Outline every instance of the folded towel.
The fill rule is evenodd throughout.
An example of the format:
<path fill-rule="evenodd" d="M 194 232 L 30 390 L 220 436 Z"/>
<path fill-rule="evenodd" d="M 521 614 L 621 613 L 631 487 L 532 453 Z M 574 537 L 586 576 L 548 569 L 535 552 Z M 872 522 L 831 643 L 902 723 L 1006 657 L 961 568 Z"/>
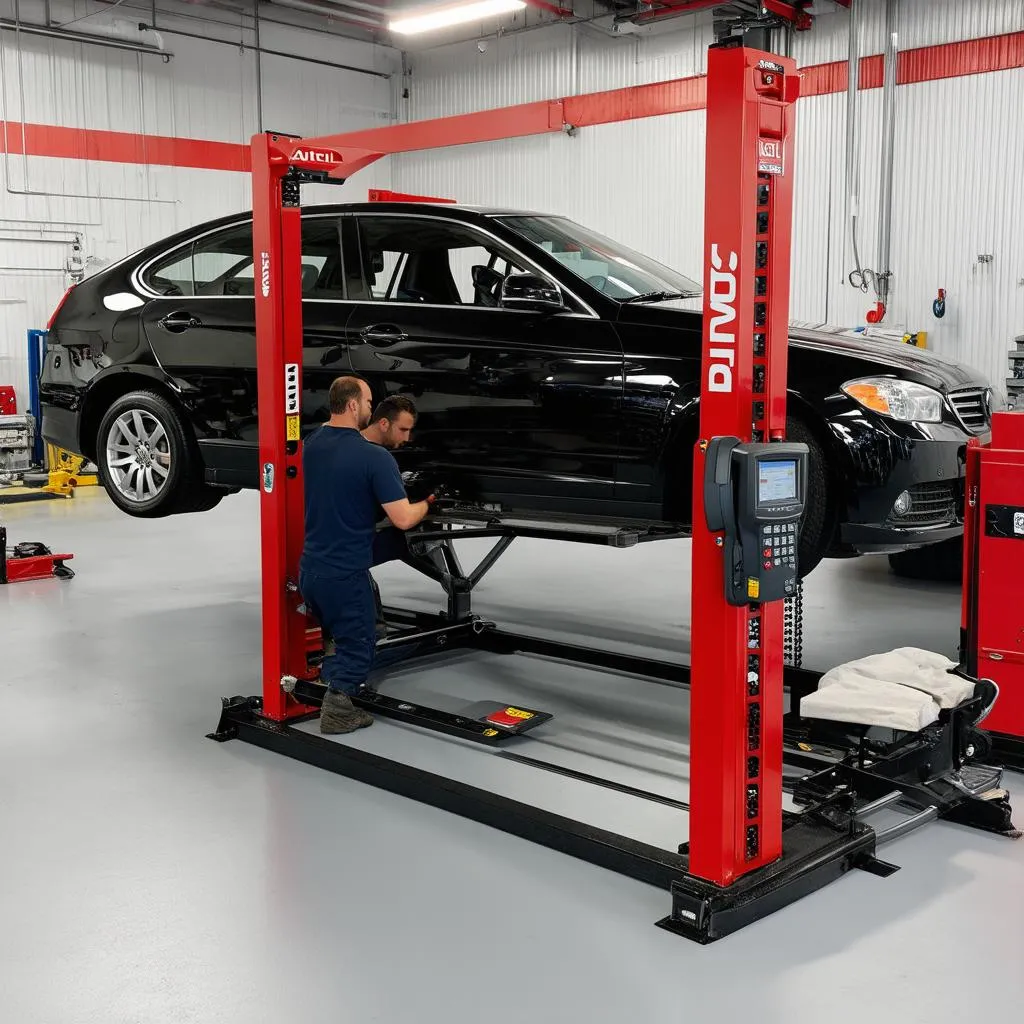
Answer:
<path fill-rule="evenodd" d="M 918 690 L 893 683 L 850 675 L 846 678 L 837 680 L 802 699 L 800 703 L 801 716 L 911 731 L 917 731 L 937 720 L 940 706 L 931 696 Z"/>
<path fill-rule="evenodd" d="M 952 708 L 974 694 L 974 683 L 948 672 L 956 663 L 941 655 L 916 648 L 904 647 L 886 653 L 871 655 L 836 667 L 823 675 L 816 692 L 801 700 L 800 711 L 802 716 L 916 731 L 937 720 L 940 708 Z"/>
<path fill-rule="evenodd" d="M 942 708 L 952 708 L 974 694 L 974 683 L 948 672 L 956 663 L 937 653 L 906 646 L 886 653 L 872 655 L 846 663 L 831 670 L 822 676 L 819 687 L 825 687 L 850 678 L 871 679 L 893 683 L 919 690 L 934 697 Z"/>

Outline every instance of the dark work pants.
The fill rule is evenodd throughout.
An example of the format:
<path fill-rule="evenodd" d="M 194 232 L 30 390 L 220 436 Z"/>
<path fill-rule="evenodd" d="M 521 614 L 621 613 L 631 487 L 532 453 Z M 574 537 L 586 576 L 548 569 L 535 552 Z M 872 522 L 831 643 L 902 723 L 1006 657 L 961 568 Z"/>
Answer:
<path fill-rule="evenodd" d="M 351 695 L 356 694 L 366 683 L 371 672 L 384 669 L 412 655 L 418 649 L 414 643 L 375 651 L 377 610 L 372 581 L 368 571 L 360 571 L 341 578 L 328 578 L 305 572 L 300 573 L 299 585 L 301 594 L 311 613 L 334 641 L 334 652 L 325 656 L 321 666 L 321 677 L 329 689 Z M 373 565 L 408 557 L 408 547 L 404 533 L 394 528 L 387 528 L 378 532 L 374 538 Z"/>

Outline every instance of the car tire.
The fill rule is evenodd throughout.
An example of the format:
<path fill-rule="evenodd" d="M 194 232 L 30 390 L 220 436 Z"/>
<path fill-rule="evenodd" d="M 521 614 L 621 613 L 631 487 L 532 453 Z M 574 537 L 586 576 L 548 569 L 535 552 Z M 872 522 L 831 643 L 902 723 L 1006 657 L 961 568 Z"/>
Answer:
<path fill-rule="evenodd" d="M 787 440 L 807 444 L 809 451 L 809 461 L 806 503 L 800 526 L 798 556 L 798 570 L 801 579 L 810 573 L 823 558 L 831 545 L 834 522 L 832 510 L 832 497 L 824 450 L 814 434 L 801 419 L 790 417 L 787 421 Z"/>
<path fill-rule="evenodd" d="M 175 407 L 164 397 L 151 391 L 137 390 L 126 394 L 115 400 L 102 418 L 96 440 L 97 465 L 101 482 L 114 504 L 130 515 L 143 518 L 156 518 L 180 512 L 201 510 L 207 490 L 201 479 L 201 465 L 194 438 Z"/>
<path fill-rule="evenodd" d="M 961 583 L 963 567 L 963 537 L 957 537 L 946 541 L 920 548 L 889 554 L 889 564 L 894 575 L 903 578 L 932 582 Z"/>

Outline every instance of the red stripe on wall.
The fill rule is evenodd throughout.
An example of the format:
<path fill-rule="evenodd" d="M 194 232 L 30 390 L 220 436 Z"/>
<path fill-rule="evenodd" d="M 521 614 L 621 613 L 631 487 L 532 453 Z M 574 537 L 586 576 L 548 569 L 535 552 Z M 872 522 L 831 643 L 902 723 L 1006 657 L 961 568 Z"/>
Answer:
<path fill-rule="evenodd" d="M 324 137 L 315 141 L 334 148 L 351 147 L 385 154 L 423 150 L 561 131 L 564 124 L 581 127 L 704 109 L 706 81 L 703 75 L 644 85 Z M 5 142 L 9 152 L 35 156 L 236 171 L 249 170 L 249 145 L 35 124 L 22 125 L 17 122 L 0 123 L 0 152 Z M 897 84 L 911 84 L 1024 67 L 1024 32 L 906 50 L 898 55 Z M 802 98 L 842 93 L 847 89 L 847 64 L 842 61 L 803 68 Z M 880 88 L 883 83 L 884 61 L 878 54 L 860 60 L 860 89 Z"/>
<path fill-rule="evenodd" d="M 1024 67 L 1024 31 L 1009 34 L 905 51 L 898 55 L 897 84 L 909 84 Z"/>
<path fill-rule="evenodd" d="M 848 81 L 847 64 L 845 61 L 800 68 L 803 77 L 800 94 L 801 98 L 840 93 L 847 91 Z M 884 58 L 880 55 L 861 58 L 859 73 L 859 89 L 879 88 L 883 85 L 884 71 Z"/>
<path fill-rule="evenodd" d="M 148 164 L 229 171 L 248 171 L 250 164 L 250 146 L 241 144 L 37 124 L 0 121 L 0 151 L 4 144 L 10 153 L 59 158 L 135 164 Z"/>

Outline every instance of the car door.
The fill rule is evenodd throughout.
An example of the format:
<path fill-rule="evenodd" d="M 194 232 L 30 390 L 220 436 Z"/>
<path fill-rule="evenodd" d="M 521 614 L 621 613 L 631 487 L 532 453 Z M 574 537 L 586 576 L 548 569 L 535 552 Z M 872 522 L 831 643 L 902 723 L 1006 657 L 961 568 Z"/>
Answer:
<path fill-rule="evenodd" d="M 512 272 L 538 269 L 483 228 L 438 215 L 360 214 L 357 228 L 366 281 L 366 299 L 356 304 L 349 325 L 353 369 L 369 381 L 376 400 L 401 391 L 413 395 L 420 413 L 411 444 L 397 454 L 404 468 L 429 468 L 482 501 L 496 501 L 514 507 L 601 514 L 601 503 L 612 499 L 620 438 L 618 416 L 622 387 L 622 349 L 613 328 L 571 297 L 569 309 L 556 315 L 499 307 L 501 278 Z"/>
<path fill-rule="evenodd" d="M 157 261 L 143 272 L 143 283 L 159 295 L 148 302 L 142 312 L 143 327 L 157 362 L 175 379 L 194 412 L 204 449 L 237 442 L 254 448 L 258 440 L 254 287 L 251 221 L 201 236 Z M 332 379 L 350 370 L 346 328 L 351 306 L 345 302 L 341 263 L 339 218 L 330 214 L 303 217 L 302 242 L 304 365 L 303 426 L 307 431 L 328 416 L 327 392 Z"/>

